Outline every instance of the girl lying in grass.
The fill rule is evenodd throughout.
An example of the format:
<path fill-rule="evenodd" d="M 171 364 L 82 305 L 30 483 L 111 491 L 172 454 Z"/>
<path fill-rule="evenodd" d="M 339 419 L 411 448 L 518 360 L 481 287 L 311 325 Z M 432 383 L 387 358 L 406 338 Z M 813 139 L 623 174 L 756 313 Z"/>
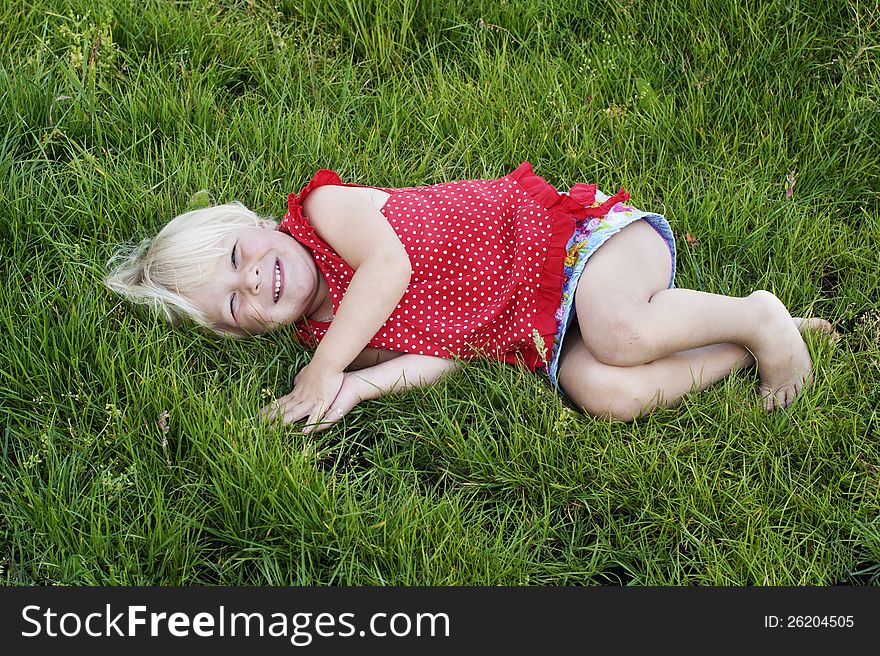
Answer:
<path fill-rule="evenodd" d="M 741 299 L 674 287 L 675 243 L 666 218 L 628 206 L 624 190 L 609 198 L 584 183 L 560 194 L 525 162 L 509 175 L 493 180 L 471 180 L 408 188 L 381 188 L 344 183 L 335 172 L 321 169 L 299 193 L 289 195 L 287 213 L 279 224 L 259 217 L 237 202 L 181 214 L 134 251 L 114 256 L 107 286 L 131 301 L 152 305 L 172 323 L 187 318 L 222 335 L 243 336 L 293 326 L 303 341 L 317 346 L 311 361 L 296 374 L 293 390 L 260 411 L 265 418 L 282 418 L 287 423 L 307 419 L 305 432 L 324 429 L 347 414 L 359 402 L 412 387 L 429 385 L 467 360 L 484 356 L 544 371 L 552 383 L 592 416 L 630 420 L 659 406 L 673 406 L 690 390 L 705 388 L 738 369 L 757 363 L 766 410 L 789 405 L 811 379 L 811 361 L 800 333 L 808 329 L 830 332 L 832 326 L 820 318 L 793 318 L 775 295 L 762 290 Z"/>

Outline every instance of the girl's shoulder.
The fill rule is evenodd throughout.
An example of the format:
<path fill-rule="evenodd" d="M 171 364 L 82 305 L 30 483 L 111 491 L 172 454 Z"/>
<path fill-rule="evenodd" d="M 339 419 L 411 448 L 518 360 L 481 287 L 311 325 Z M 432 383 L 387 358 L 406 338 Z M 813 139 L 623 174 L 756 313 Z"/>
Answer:
<path fill-rule="evenodd" d="M 359 204 L 368 204 L 380 210 L 389 197 L 389 193 L 377 188 L 361 186 L 333 185 L 323 185 L 307 195 L 300 201 L 303 212 L 307 216 L 314 216 L 324 211 L 333 211 L 337 208 Z"/>
<path fill-rule="evenodd" d="M 301 190 L 297 193 L 291 193 L 288 197 L 288 214 L 313 216 L 321 212 L 323 208 L 333 211 L 343 207 L 365 203 L 380 209 L 390 196 L 390 191 L 383 188 L 344 182 L 336 172 L 328 169 L 319 169 Z"/>

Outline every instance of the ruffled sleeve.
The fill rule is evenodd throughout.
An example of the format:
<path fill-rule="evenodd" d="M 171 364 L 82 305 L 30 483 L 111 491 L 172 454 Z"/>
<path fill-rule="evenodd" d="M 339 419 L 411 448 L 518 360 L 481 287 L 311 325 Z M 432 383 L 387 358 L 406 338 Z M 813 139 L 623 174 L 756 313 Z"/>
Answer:
<path fill-rule="evenodd" d="M 302 204 L 310 193 L 321 186 L 330 185 L 344 185 L 338 174 L 331 170 L 325 169 L 319 169 L 308 183 L 297 194 L 291 193 L 288 197 L 288 211 L 279 225 L 279 230 L 287 233 L 301 241 L 310 245 L 313 249 L 323 253 L 336 255 L 323 240 L 318 237 L 308 219 L 302 213 Z"/>
<path fill-rule="evenodd" d="M 307 184 L 302 188 L 298 194 L 289 194 L 288 199 L 289 209 L 293 209 L 294 206 L 299 206 L 311 192 L 320 187 L 326 185 L 342 185 L 343 183 L 341 179 L 337 173 L 328 169 L 319 169 Z"/>

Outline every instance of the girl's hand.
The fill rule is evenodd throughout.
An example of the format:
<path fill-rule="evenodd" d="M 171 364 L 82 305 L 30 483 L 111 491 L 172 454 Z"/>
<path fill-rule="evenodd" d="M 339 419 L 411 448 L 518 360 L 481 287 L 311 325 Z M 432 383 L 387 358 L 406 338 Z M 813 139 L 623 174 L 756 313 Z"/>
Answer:
<path fill-rule="evenodd" d="M 343 384 L 344 376 L 343 372 L 330 372 L 307 365 L 295 377 L 293 390 L 288 394 L 277 399 L 259 412 L 264 419 L 272 420 L 281 417 L 286 424 L 307 418 L 307 425 L 304 432 L 309 432 L 312 427 L 317 424 L 334 402 Z"/>
<path fill-rule="evenodd" d="M 324 415 L 322 420 L 316 425 L 306 427 L 303 431 L 305 433 L 320 432 L 326 429 L 349 413 L 355 406 L 363 400 L 360 395 L 359 390 L 361 381 L 350 373 L 346 373 L 340 390 L 334 402 Z"/>

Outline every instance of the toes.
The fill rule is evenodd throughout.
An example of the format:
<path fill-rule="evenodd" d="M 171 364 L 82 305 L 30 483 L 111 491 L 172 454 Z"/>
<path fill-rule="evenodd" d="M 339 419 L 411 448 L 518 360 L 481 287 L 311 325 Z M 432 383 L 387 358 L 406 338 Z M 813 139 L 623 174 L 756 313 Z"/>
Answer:
<path fill-rule="evenodd" d="M 808 331 L 828 335 L 832 337 L 832 339 L 839 338 L 838 334 L 834 329 L 830 322 L 820 317 L 793 317 L 794 322 L 800 332 L 803 333 Z"/>
<path fill-rule="evenodd" d="M 831 323 L 824 319 L 817 317 L 811 317 L 802 320 L 804 329 L 816 332 L 825 333 L 829 333 L 832 329 Z"/>
<path fill-rule="evenodd" d="M 799 386 L 788 386 L 783 388 L 772 390 L 762 387 L 761 391 L 762 395 L 762 403 L 765 410 L 769 412 L 790 406 L 798 395 L 800 390 Z"/>
<path fill-rule="evenodd" d="M 775 397 L 772 391 L 768 388 L 762 386 L 761 390 L 763 406 L 766 412 L 772 412 L 775 407 Z"/>
<path fill-rule="evenodd" d="M 818 333 L 831 336 L 832 339 L 839 338 L 839 334 L 834 329 L 830 322 L 821 318 L 812 318 L 810 321 L 809 329 Z"/>
<path fill-rule="evenodd" d="M 796 384 L 773 390 L 763 387 L 761 389 L 763 407 L 767 412 L 771 412 L 777 409 L 789 407 L 793 403 L 803 390 L 804 386 L 810 382 L 805 380 L 803 384 Z"/>

